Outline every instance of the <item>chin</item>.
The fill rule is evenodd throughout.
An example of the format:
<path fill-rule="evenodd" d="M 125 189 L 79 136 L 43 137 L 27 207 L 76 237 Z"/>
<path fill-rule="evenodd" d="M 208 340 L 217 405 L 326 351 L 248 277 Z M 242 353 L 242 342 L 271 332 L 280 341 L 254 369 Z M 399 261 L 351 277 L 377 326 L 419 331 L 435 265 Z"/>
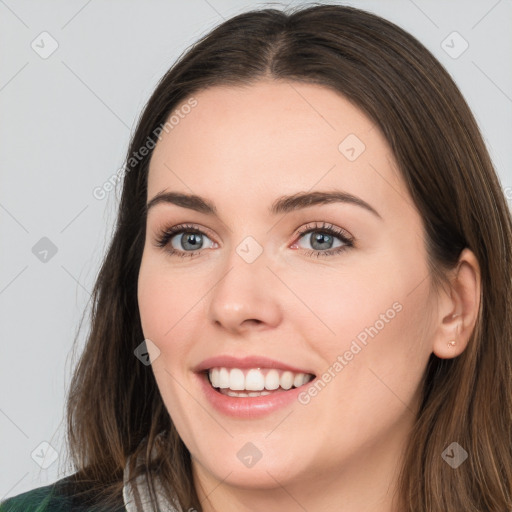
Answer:
<path fill-rule="evenodd" d="M 251 434 L 236 437 L 223 444 L 214 440 L 199 448 L 200 457 L 194 457 L 195 462 L 201 471 L 209 474 L 216 480 L 235 487 L 250 489 L 273 489 L 293 480 L 299 480 L 317 468 L 317 464 L 313 459 L 313 452 L 309 458 L 302 448 L 306 440 L 300 439 L 293 440 L 289 435 L 286 439 L 275 432 L 270 435 L 275 439 L 265 439 L 270 431 L 266 429 L 265 433 Z M 215 450 L 207 449 L 208 446 L 215 446 Z"/>

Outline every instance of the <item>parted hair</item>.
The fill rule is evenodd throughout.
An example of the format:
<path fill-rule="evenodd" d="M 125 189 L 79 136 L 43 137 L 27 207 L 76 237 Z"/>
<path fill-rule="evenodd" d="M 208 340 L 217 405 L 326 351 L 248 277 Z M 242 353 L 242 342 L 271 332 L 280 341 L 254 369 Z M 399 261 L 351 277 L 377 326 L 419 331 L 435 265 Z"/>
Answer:
<path fill-rule="evenodd" d="M 477 321 L 466 349 L 458 357 L 443 360 L 431 354 L 423 376 L 421 402 L 405 451 L 398 489 L 401 512 L 504 512 L 512 509 L 512 223 L 509 207 L 474 116 L 449 73 L 419 41 L 398 26 L 374 14 L 348 6 L 313 4 L 288 10 L 264 9 L 241 13 L 224 22 L 193 44 L 161 78 L 138 120 L 127 153 L 127 159 L 148 141 L 158 142 L 155 134 L 178 106 L 206 87 L 226 85 L 249 86 L 262 79 L 319 84 L 343 94 L 376 124 L 391 147 L 400 173 L 422 218 L 431 280 L 434 286 L 442 286 L 464 247 L 472 250 L 478 260 L 481 273 L 481 298 Z M 69 387 L 66 414 L 69 457 L 76 469 L 76 489 L 86 489 L 105 505 L 119 503 L 124 468 L 129 454 L 143 455 L 148 462 L 140 471 L 152 489 L 151 475 L 157 470 L 170 500 L 177 500 L 184 509 L 202 510 L 193 481 L 190 454 L 179 436 L 159 392 L 151 367 L 143 365 L 133 354 L 143 338 L 137 299 L 137 281 L 145 241 L 148 168 L 152 150 L 125 173 L 114 231 L 96 280 L 90 304 L 90 329 Z M 447 446 L 455 440 L 468 452 L 468 459 L 455 470 L 440 457 Z M 149 461 L 149 455 L 154 448 L 157 457 Z"/>

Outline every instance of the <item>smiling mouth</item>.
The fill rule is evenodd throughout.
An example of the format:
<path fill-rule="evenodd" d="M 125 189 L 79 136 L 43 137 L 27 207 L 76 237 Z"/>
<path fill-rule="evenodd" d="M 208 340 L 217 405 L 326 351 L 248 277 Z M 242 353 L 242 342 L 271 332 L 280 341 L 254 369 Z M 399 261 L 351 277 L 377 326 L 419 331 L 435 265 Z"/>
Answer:
<path fill-rule="evenodd" d="M 307 373 L 301 373 L 271 368 L 254 368 L 248 369 L 217 367 L 208 369 L 205 373 L 212 387 L 221 394 L 233 397 L 258 397 L 280 392 L 285 392 L 291 389 L 300 387 L 308 383 L 315 378 L 315 375 Z"/>

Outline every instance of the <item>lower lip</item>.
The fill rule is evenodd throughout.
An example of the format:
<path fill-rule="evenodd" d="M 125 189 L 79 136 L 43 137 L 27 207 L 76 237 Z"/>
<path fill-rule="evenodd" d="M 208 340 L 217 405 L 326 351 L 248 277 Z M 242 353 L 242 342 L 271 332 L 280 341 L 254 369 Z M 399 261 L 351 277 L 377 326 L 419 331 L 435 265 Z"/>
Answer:
<path fill-rule="evenodd" d="M 206 397 L 210 403 L 215 409 L 223 414 L 234 417 L 252 419 L 262 417 L 287 406 L 294 402 L 297 402 L 299 393 L 307 386 L 311 384 L 312 381 L 302 386 L 285 391 L 274 392 L 268 395 L 253 397 L 232 397 L 221 393 L 212 387 L 206 374 L 197 374 Z"/>

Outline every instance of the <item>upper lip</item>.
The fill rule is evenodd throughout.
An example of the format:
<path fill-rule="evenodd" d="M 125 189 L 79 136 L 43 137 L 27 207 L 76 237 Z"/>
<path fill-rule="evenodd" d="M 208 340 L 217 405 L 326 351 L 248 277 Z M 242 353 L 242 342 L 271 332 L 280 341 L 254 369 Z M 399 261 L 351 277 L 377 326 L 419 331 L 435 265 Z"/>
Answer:
<path fill-rule="evenodd" d="M 229 355 L 220 355 L 203 360 L 199 365 L 194 368 L 194 372 L 203 372 L 212 368 L 220 367 L 245 369 L 254 368 L 270 368 L 286 370 L 297 373 L 315 374 L 307 369 L 298 368 L 277 360 L 259 356 L 248 356 L 241 358 L 234 357 Z"/>

